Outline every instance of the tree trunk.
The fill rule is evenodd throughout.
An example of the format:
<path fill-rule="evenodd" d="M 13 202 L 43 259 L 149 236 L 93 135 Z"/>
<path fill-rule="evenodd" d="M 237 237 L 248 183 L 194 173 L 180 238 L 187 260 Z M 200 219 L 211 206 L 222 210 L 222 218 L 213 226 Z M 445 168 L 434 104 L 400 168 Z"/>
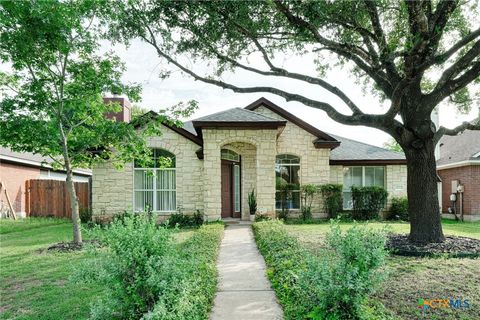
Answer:
<path fill-rule="evenodd" d="M 439 242 L 443 242 L 445 239 L 442 228 L 440 210 L 438 201 L 438 197 L 436 163 L 434 152 L 435 148 L 433 141 L 431 140 L 424 140 L 423 148 L 417 149 L 412 147 L 404 149 L 407 161 L 407 182 L 408 204 L 410 219 L 410 240 L 414 242 L 424 243 Z"/>
<path fill-rule="evenodd" d="M 71 208 L 72 215 L 73 231 L 73 238 L 74 243 L 80 244 L 82 243 L 81 224 L 79 213 L 79 206 L 73 179 L 73 173 L 70 167 L 67 170 L 66 186 L 69 193 Z"/>

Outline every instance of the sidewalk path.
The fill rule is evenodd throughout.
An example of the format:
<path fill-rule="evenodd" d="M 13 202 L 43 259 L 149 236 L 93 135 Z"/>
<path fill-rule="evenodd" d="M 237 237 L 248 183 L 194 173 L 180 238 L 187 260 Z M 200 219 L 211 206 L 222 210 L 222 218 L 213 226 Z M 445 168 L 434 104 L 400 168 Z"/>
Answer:
<path fill-rule="evenodd" d="M 219 274 L 219 281 L 213 309 L 209 319 L 214 320 L 241 320 L 253 319 L 257 320 L 266 319 L 270 320 L 277 319 L 283 319 L 283 313 L 281 308 L 277 302 L 276 297 L 265 274 L 266 267 L 263 258 L 258 251 L 253 236 L 250 224 L 240 224 L 236 225 L 230 225 L 226 228 L 224 238 L 221 244 L 217 266 Z"/>

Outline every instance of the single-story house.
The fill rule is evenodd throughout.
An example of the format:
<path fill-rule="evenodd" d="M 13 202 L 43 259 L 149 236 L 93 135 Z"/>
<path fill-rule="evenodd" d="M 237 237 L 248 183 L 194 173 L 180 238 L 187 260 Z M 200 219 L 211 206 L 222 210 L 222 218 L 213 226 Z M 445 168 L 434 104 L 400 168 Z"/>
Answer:
<path fill-rule="evenodd" d="M 162 135 L 148 138 L 155 158 L 168 157 L 172 159 L 170 166 L 161 168 L 144 168 L 132 163 L 126 164 L 122 170 L 117 170 L 108 162 L 93 168 L 92 187 L 92 207 L 94 215 L 112 215 L 126 210 L 143 211 L 148 207 L 154 212 L 166 216 L 177 211 L 190 214 L 200 210 L 208 221 L 227 218 L 249 219 L 247 194 L 255 189 L 259 213 L 272 215 L 281 207 L 276 190 L 276 181 L 280 179 L 296 186 L 288 205 L 293 214 L 300 212 L 300 186 L 304 184 L 320 184 L 335 183 L 344 185 L 344 207 L 348 209 L 351 205 L 350 185 L 376 185 L 385 187 L 391 196 L 406 196 L 406 161 L 403 154 L 345 138 L 328 134 L 309 124 L 264 97 L 243 108 L 234 108 L 189 121 L 181 129 L 164 123 Z M 315 217 L 325 216 L 320 199 L 315 199 L 312 210 Z"/>
<path fill-rule="evenodd" d="M 27 208 L 26 197 L 27 192 L 26 185 L 27 181 L 36 179 L 55 180 L 66 181 L 66 172 L 59 170 L 55 170 L 47 163 L 50 163 L 49 159 L 45 158 L 40 155 L 24 152 L 15 152 L 7 148 L 0 147 L 0 182 L 3 182 L 5 185 L 14 210 L 19 217 L 25 217 Z M 88 183 L 92 174 L 91 170 L 85 169 L 74 170 L 74 182 L 86 182 Z M 5 205 L 7 200 L 3 191 L 0 195 L 0 204 Z"/>
<path fill-rule="evenodd" d="M 442 212 L 444 217 L 450 218 L 454 218 L 453 214 L 448 211 L 455 208 L 457 215 L 460 214 L 460 208 L 463 212 L 465 221 L 476 221 L 480 220 L 480 131 L 467 130 L 456 136 L 445 136 L 440 139 L 439 144 L 440 153 L 437 163 L 437 171 L 442 181 Z M 456 202 L 451 202 L 450 197 L 455 192 Z M 461 196 L 458 190 L 458 185 L 463 186 L 463 192 Z"/>

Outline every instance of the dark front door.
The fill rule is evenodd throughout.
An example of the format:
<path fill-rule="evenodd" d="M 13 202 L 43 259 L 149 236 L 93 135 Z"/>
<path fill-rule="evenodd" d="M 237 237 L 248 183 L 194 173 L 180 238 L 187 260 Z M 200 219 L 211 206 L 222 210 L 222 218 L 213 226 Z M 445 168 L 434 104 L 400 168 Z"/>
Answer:
<path fill-rule="evenodd" d="M 232 183 L 233 182 L 232 175 L 232 164 L 226 161 L 222 161 L 221 170 L 221 187 L 222 207 L 221 218 L 233 217 L 233 192 Z"/>

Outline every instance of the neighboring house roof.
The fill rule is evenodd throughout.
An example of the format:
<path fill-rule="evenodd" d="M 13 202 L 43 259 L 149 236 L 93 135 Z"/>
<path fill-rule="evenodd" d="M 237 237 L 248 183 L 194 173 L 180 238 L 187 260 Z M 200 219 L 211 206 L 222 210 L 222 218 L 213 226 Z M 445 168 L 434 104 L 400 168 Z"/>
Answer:
<path fill-rule="evenodd" d="M 440 157 L 437 161 L 437 169 L 443 169 L 468 165 L 473 164 L 480 164 L 480 131 L 474 130 L 465 130 L 465 131 L 455 136 L 449 136 L 445 135 L 439 140 L 440 152 Z"/>
<path fill-rule="evenodd" d="M 264 106 L 267 108 L 283 117 L 285 119 L 298 126 L 308 132 L 317 137 L 318 138 L 314 142 L 315 147 L 319 148 L 324 147 L 333 149 L 339 146 L 341 143 L 331 136 L 306 122 L 280 107 L 267 99 L 262 97 L 244 108 L 253 111 L 259 107 Z"/>
<path fill-rule="evenodd" d="M 356 164 L 360 165 L 365 164 L 406 164 L 405 155 L 400 152 L 396 152 L 357 141 L 334 135 L 330 135 L 342 143 L 339 147 L 331 151 L 330 158 L 330 164 L 346 165 L 351 164 Z"/>
<path fill-rule="evenodd" d="M 45 168 L 52 169 L 52 167 L 48 164 L 52 162 L 49 159 L 40 155 L 27 152 L 15 152 L 8 148 L 0 147 L 0 162 L 12 163 L 19 164 L 27 166 Z M 88 176 L 92 176 L 92 171 L 88 169 L 75 169 L 74 173 L 79 175 Z M 56 170 L 61 172 L 65 170 Z"/>

